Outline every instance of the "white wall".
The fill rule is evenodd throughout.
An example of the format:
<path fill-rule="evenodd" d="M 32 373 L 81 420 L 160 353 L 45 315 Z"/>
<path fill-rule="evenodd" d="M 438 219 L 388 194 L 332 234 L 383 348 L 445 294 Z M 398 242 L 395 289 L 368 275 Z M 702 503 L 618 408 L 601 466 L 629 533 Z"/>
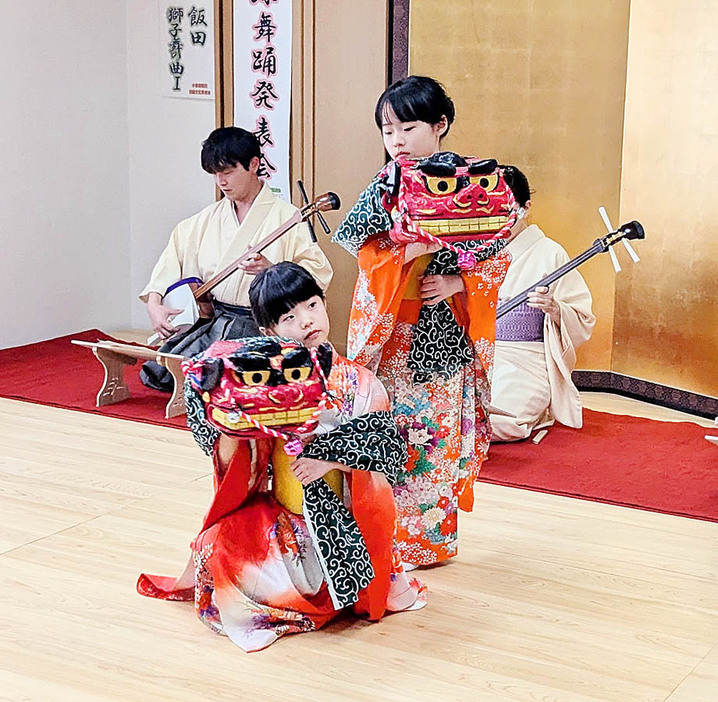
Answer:
<path fill-rule="evenodd" d="M 0 49 L 1 96 L 0 101 L 0 280 L 5 291 L 3 306 L 6 311 L 0 327 L 0 349 L 95 327 L 109 332 L 123 328 L 148 326 L 143 307 L 136 299 L 174 224 L 215 199 L 212 180 L 199 166 L 200 143 L 214 127 L 214 103 L 159 97 L 160 58 L 159 13 L 157 0 L 79 0 L 16 2 L 0 0 L 3 34 Z"/>
<path fill-rule="evenodd" d="M 96 326 L 113 327 L 128 321 L 130 304 L 128 217 L 126 18 L 124 5 L 106 0 L 66 0 L 62 2 L 12 2 L 0 1 L 3 30 L 0 51 L 2 94 L 0 101 L 0 279 L 4 293 L 0 343 L 2 347 L 35 341 Z"/>
<path fill-rule="evenodd" d="M 143 305 L 136 298 L 145 285 L 154 264 L 168 240 L 171 230 L 178 221 L 193 214 L 214 200 L 213 179 L 200 168 L 201 143 L 215 126 L 214 102 L 209 100 L 194 100 L 160 97 L 160 53 L 158 4 L 156 0 L 127 0 L 127 26 L 129 133 L 129 214 L 131 262 L 129 280 L 132 302 L 131 324 L 135 328 L 149 328 Z M 206 5 L 211 9 L 212 3 L 207 0 Z"/>

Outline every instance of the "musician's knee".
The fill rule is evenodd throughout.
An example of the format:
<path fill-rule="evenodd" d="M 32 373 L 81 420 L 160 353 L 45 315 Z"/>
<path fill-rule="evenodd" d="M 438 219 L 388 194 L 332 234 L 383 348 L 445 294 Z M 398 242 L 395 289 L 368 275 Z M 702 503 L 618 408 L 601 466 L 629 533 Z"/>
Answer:
<path fill-rule="evenodd" d="M 491 415 L 492 438 L 492 442 L 506 442 L 523 440 L 529 437 L 533 427 L 529 424 L 510 417 Z"/>

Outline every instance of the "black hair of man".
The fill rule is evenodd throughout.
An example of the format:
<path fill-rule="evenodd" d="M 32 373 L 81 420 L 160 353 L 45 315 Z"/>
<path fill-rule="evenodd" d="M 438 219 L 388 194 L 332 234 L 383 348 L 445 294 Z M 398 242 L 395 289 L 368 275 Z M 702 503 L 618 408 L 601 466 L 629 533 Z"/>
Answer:
<path fill-rule="evenodd" d="M 259 327 L 270 328 L 276 325 L 281 317 L 299 304 L 317 296 L 324 300 L 324 293 L 315 278 L 303 267 L 293 262 L 285 261 L 276 264 L 260 272 L 251 283 L 249 290 L 250 305 L 254 319 Z"/>
<path fill-rule="evenodd" d="M 528 179 L 524 173 L 518 167 L 511 165 L 500 166 L 503 172 L 504 179 L 511 189 L 515 199 L 519 206 L 525 207 L 527 202 L 531 199 L 531 192 Z"/>
<path fill-rule="evenodd" d="M 441 121 L 442 117 L 446 117 L 447 127 L 441 138 L 447 135 L 455 117 L 455 108 L 453 102 L 439 82 L 430 77 L 413 75 L 397 81 L 387 88 L 378 99 L 375 110 L 375 122 L 381 130 L 386 110 L 390 107 L 401 122 L 422 121 L 432 125 L 437 124 Z"/>
<path fill-rule="evenodd" d="M 229 168 L 233 168 L 240 164 L 248 171 L 253 158 L 261 158 L 261 149 L 258 139 L 253 133 L 238 127 L 223 127 L 214 130 L 202 144 L 201 163 L 203 170 L 211 174 L 219 173 Z"/>

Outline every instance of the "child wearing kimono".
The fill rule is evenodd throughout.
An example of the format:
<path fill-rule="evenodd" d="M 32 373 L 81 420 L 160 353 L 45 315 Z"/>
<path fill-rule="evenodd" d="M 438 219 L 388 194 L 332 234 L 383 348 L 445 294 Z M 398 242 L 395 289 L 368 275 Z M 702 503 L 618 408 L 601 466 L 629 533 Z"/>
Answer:
<path fill-rule="evenodd" d="M 391 417 L 386 392 L 370 371 L 336 354 L 327 343 L 329 327 L 323 292 L 314 278 L 301 266 L 285 261 L 260 273 L 250 287 L 250 301 L 259 328 L 274 337 L 240 340 L 264 349 L 280 345 L 284 336 L 329 355 L 332 367 L 326 379 L 330 404 L 322 410 L 313 436 L 304 436 L 302 452 L 295 460 L 283 450 L 280 438 L 241 439 L 219 432 L 202 420 L 200 395 L 187 388 L 188 420 L 198 442 L 212 456 L 215 469 L 215 495 L 200 532 L 191 545 L 193 560 L 179 580 L 142 575 L 138 582 L 139 593 L 157 598 L 194 600 L 198 618 L 248 652 L 263 649 L 284 634 L 310 631 L 320 628 L 348 607 L 355 615 L 377 621 L 387 612 L 421 608 L 425 603 L 424 588 L 404 572 L 394 544 L 396 515 L 391 485 L 406 456 L 405 445 Z"/>
<path fill-rule="evenodd" d="M 387 234 L 394 224 L 384 204 L 380 173 L 370 183 L 334 234 L 332 239 L 358 258 L 359 274 L 354 293 L 348 336 L 348 356 L 370 367 L 387 388 L 392 401 L 392 412 L 409 445 L 409 459 L 394 490 L 399 517 L 397 539 L 405 567 L 429 565 L 455 557 L 458 543 L 457 516 L 459 508 L 469 512 L 473 507 L 473 486 L 488 450 L 490 431 L 488 416 L 496 298 L 510 260 L 499 252 L 505 243 L 498 239 L 480 254 L 478 264 L 468 271 L 459 268 L 456 254 L 429 243 L 394 243 Z M 432 78 L 411 76 L 394 83 L 379 98 L 375 112 L 376 125 L 381 129 L 385 147 L 391 159 L 422 159 L 435 155 L 454 118 L 454 105 L 440 84 Z M 433 324 L 422 327 L 421 317 L 428 313 Z M 421 359 L 421 371 L 412 366 L 412 357 Z"/>

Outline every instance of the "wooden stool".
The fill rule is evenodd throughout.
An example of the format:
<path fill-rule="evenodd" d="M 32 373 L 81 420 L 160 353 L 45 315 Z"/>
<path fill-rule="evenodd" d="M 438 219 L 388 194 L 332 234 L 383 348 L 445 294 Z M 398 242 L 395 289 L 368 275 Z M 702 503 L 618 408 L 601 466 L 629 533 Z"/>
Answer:
<path fill-rule="evenodd" d="M 165 418 L 171 418 L 185 413 L 183 388 L 184 378 L 181 368 L 181 362 L 187 358 L 181 355 L 161 353 L 151 348 L 109 341 L 90 342 L 72 339 L 72 343 L 90 348 L 105 370 L 104 381 L 97 395 L 96 406 L 100 407 L 123 401 L 132 396 L 124 378 L 124 366 L 137 364 L 137 360 L 151 360 L 166 368 L 174 380 L 174 387 L 165 409 Z"/>

